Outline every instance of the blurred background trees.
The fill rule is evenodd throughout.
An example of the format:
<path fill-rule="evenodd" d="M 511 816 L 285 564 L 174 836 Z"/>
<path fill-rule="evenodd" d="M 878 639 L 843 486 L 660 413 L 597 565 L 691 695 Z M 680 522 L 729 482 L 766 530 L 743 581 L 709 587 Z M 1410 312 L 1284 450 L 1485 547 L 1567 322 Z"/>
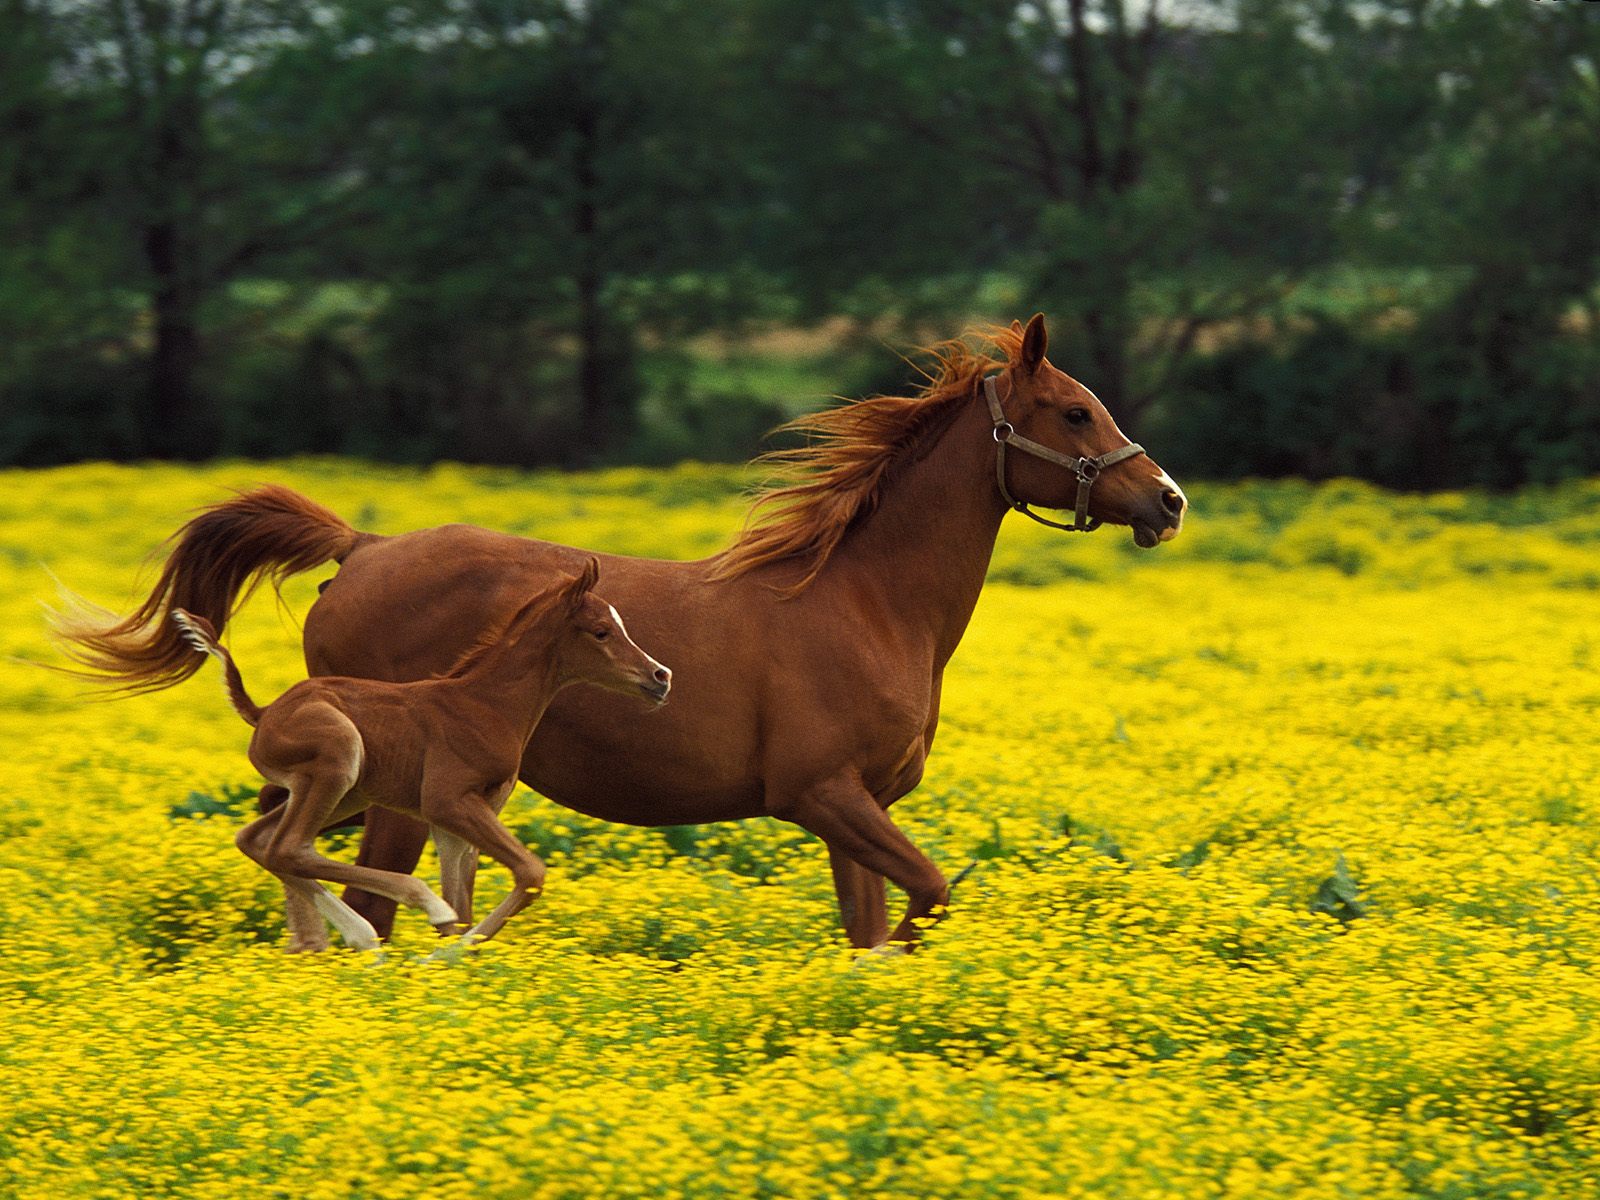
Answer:
<path fill-rule="evenodd" d="M 1203 474 L 1356 474 L 1408 486 L 1502 485 L 1600 470 L 1600 5 L 1574 0 L 1155 0 L 322 0 L 0 0 L 0 462 L 331 451 L 410 461 L 447 457 L 526 464 L 746 456 L 776 419 L 839 394 L 906 384 L 893 348 L 1042 308 L 1052 319 L 1052 359 L 1085 381 L 1176 471 Z"/>

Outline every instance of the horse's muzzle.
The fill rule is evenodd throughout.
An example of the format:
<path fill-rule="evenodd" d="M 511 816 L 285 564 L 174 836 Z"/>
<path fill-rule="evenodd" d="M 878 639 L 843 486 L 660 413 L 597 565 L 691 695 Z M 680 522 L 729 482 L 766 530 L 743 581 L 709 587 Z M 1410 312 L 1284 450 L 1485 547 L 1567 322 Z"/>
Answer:
<path fill-rule="evenodd" d="M 1131 517 L 1129 521 L 1136 545 L 1147 550 L 1176 537 L 1181 528 L 1187 504 L 1184 494 L 1167 480 L 1162 480 L 1166 485 L 1153 502 L 1142 506 L 1142 511 Z"/>

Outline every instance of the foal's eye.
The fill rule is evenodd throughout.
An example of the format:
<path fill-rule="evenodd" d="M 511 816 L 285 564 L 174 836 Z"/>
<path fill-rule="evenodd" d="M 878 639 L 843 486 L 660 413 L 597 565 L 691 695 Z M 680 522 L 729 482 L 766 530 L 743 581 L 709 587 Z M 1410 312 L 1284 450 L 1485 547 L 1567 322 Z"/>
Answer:
<path fill-rule="evenodd" d="M 602 628 L 591 632 L 596 641 L 606 641 L 610 635 L 607 628 Z"/>
<path fill-rule="evenodd" d="M 1088 423 L 1092 417 L 1087 409 L 1080 407 L 1075 407 L 1070 409 L 1064 414 L 1068 423 L 1075 426 L 1080 426 Z"/>

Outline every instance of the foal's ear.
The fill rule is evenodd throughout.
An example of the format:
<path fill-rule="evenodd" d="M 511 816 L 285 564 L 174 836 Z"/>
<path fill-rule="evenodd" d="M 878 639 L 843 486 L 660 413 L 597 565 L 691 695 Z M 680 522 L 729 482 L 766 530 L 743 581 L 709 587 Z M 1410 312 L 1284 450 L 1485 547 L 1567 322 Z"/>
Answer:
<path fill-rule="evenodd" d="M 1037 370 L 1044 359 L 1047 345 L 1047 336 L 1043 314 L 1037 313 L 1030 319 L 1024 331 L 1020 354 L 1020 364 L 1024 371 L 1031 373 Z"/>
<path fill-rule="evenodd" d="M 581 572 L 565 587 L 565 599 L 568 606 L 575 609 L 596 585 L 599 573 L 598 559 L 590 555 Z"/>

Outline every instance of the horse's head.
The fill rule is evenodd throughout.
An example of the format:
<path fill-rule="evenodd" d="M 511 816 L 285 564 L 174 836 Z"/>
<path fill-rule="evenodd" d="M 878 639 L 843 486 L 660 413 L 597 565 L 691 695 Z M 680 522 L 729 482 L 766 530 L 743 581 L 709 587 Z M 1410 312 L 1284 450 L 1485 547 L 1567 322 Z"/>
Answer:
<path fill-rule="evenodd" d="M 1009 395 L 1002 390 L 1003 422 L 996 429 L 997 441 L 1005 435 L 1005 427 L 1057 456 L 1088 462 L 1077 469 L 1040 455 L 1021 440 L 1010 442 L 1003 457 L 1004 487 L 1010 501 L 1056 509 L 1073 509 L 1079 504 L 1079 488 L 1086 489 L 1088 520 L 1130 526 L 1137 544 L 1148 549 L 1177 535 L 1188 503 L 1182 491 L 1152 458 L 1133 450 L 1124 458 L 1116 453 L 1131 444 L 1094 393 L 1045 361 L 1047 339 L 1043 315 L 1035 315 L 1022 333 L 1019 356 L 1007 372 Z M 1080 518 L 1073 527 L 1088 528 Z"/>
<path fill-rule="evenodd" d="M 557 639 L 556 650 L 558 673 L 563 680 L 587 682 L 628 694 L 642 694 L 659 706 L 665 703 L 671 686 L 671 671 L 632 642 L 616 609 L 593 591 L 598 575 L 598 561 L 591 557 L 578 577 L 565 584 L 556 603 L 565 625 Z"/>

